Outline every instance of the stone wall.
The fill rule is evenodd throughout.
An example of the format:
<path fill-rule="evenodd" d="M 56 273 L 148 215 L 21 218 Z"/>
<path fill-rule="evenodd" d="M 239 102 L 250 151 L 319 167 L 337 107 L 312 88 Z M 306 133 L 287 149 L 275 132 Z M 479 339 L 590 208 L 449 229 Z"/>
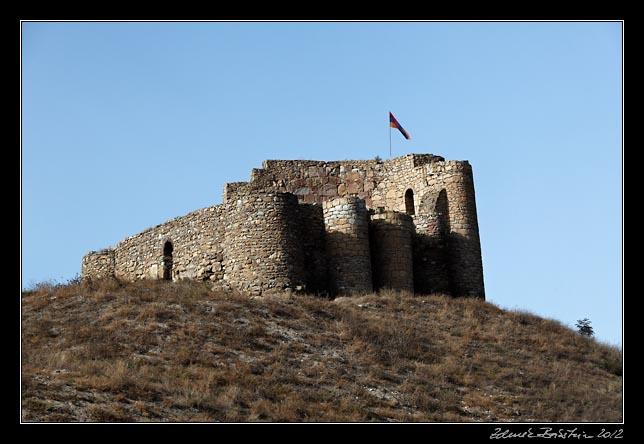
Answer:
<path fill-rule="evenodd" d="M 253 187 L 264 188 L 270 188 L 295 194 L 302 203 L 321 203 L 338 197 L 353 196 L 364 199 L 370 207 L 371 193 L 381 179 L 385 170 L 385 164 L 376 160 L 364 161 L 313 161 L 265 160 L 261 169 L 253 169 L 250 183 Z"/>
<path fill-rule="evenodd" d="M 251 180 L 247 185 L 258 189 L 270 188 L 295 194 L 302 203 L 321 203 L 338 197 L 353 196 L 364 200 L 368 208 L 384 207 L 389 210 L 405 211 L 404 204 L 401 198 L 409 187 L 425 181 L 425 165 L 442 161 L 442 157 L 429 154 L 412 154 L 384 161 L 367 160 L 323 161 L 301 160 L 265 160 L 261 169 L 252 169 Z"/>
<path fill-rule="evenodd" d="M 431 155 L 425 155 L 412 154 L 392 159 L 384 162 L 385 167 L 385 171 L 376 188 L 372 191 L 371 195 L 372 203 L 371 208 L 383 207 L 387 210 L 399 211 L 404 213 L 408 211 L 405 204 L 405 194 L 410 189 L 414 195 L 414 212 L 418 213 L 418 199 L 424 191 L 428 191 L 430 188 L 427 183 L 427 167 L 438 164 L 444 161 L 443 157 Z"/>
<path fill-rule="evenodd" d="M 301 226 L 298 200 L 293 194 L 270 191 L 252 191 L 228 196 L 224 257 L 225 281 L 235 289 L 255 295 L 261 295 L 268 292 L 301 289 L 305 288 L 306 278 L 300 232 Z"/>
<path fill-rule="evenodd" d="M 419 211 L 413 218 L 415 226 L 414 245 L 414 286 L 416 292 L 425 294 L 436 293 L 442 293 L 447 294 L 451 292 L 448 262 L 449 258 L 448 252 L 449 218 L 447 195 L 445 189 L 425 193 L 419 205 Z"/>
<path fill-rule="evenodd" d="M 316 204 L 307 204 L 301 203 L 298 208 L 299 212 L 301 248 L 303 252 L 304 260 L 306 284 L 306 291 L 313 294 L 324 293 L 328 291 L 328 277 L 327 258 L 325 253 L 326 241 L 326 233 L 322 205 Z"/>
<path fill-rule="evenodd" d="M 91 252 L 84 256 L 82 260 L 82 264 L 81 275 L 85 278 L 92 278 L 99 279 L 114 276 L 115 268 L 115 264 L 114 249 L 103 249 L 105 250 Z"/>
<path fill-rule="evenodd" d="M 226 220 L 221 206 L 213 206 L 192 212 L 185 216 L 176 218 L 125 239 L 115 247 L 115 276 L 124 280 L 153 279 L 163 279 L 164 251 L 167 241 L 172 244 L 172 268 L 170 276 L 173 280 L 182 279 L 209 279 L 215 281 L 223 278 L 222 262 L 223 258 L 223 238 Z"/>
<path fill-rule="evenodd" d="M 414 292 L 412 241 L 414 232 L 414 226 L 411 217 L 403 213 L 391 211 L 379 211 L 371 216 L 371 225 L 370 230 L 373 282 L 376 290 L 387 288 Z"/>
<path fill-rule="evenodd" d="M 329 290 L 335 294 L 368 293 L 373 290 L 372 281 L 369 235 L 369 224 L 367 208 L 364 200 L 356 197 L 342 197 L 323 203 L 324 221 L 326 229 L 326 253 L 328 261 Z"/>
<path fill-rule="evenodd" d="M 223 202 L 225 203 L 236 196 L 249 192 L 251 188 L 249 182 L 234 182 L 230 183 L 226 183 L 224 186 L 223 195 Z"/>

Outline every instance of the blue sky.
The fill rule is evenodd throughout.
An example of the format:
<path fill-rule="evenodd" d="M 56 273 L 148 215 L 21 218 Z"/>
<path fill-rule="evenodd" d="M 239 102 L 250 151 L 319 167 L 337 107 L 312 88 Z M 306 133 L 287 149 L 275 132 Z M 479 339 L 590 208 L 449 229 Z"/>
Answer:
<path fill-rule="evenodd" d="M 412 139 L 393 133 L 393 157 L 411 153 L 432 153 L 450 159 L 470 161 L 474 171 L 487 300 L 505 308 L 527 310 L 573 326 L 576 320 L 589 317 L 599 340 L 620 345 L 622 328 L 622 24 L 618 22 L 344 22 L 320 23 L 262 22 L 124 22 L 24 22 L 22 34 L 22 288 L 47 280 L 64 281 L 80 273 L 81 258 L 86 252 L 112 246 L 124 238 L 169 219 L 221 201 L 223 183 L 249 179 L 250 170 L 268 158 L 326 160 L 387 158 L 389 149 L 388 111 L 392 111 Z"/>

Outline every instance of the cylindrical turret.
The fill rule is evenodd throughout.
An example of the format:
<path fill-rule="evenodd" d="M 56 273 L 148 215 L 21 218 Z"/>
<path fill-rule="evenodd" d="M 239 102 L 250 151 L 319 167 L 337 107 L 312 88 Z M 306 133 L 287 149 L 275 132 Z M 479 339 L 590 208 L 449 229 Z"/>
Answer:
<path fill-rule="evenodd" d="M 485 299 L 482 262 L 472 169 L 468 161 L 446 161 L 446 172 L 444 182 L 449 208 L 448 261 L 452 292 L 454 296 L 471 296 Z"/>
<path fill-rule="evenodd" d="M 369 241 L 369 231 L 368 214 L 364 200 L 356 197 L 342 197 L 323 203 L 324 220 L 327 233 L 326 240 L 326 248 L 328 260 L 329 288 L 331 292 L 343 294 L 352 293 L 368 293 L 373 290 Z"/>
<path fill-rule="evenodd" d="M 371 216 L 371 246 L 373 282 L 376 289 L 388 288 L 413 292 L 414 290 L 413 267 L 412 238 L 414 231 L 412 219 L 409 215 L 394 211 L 381 211 Z"/>
<path fill-rule="evenodd" d="M 91 252 L 85 255 L 82 259 L 81 275 L 83 279 L 97 279 L 109 277 L 114 277 L 115 273 L 115 255 L 113 249 L 103 249 L 105 250 Z"/>
<path fill-rule="evenodd" d="M 293 194 L 269 191 L 252 191 L 246 194 L 239 194 L 227 202 L 228 220 L 225 237 L 224 278 L 232 288 L 258 295 L 268 292 L 302 288 L 306 279 L 299 236 L 300 231 L 298 205 L 297 197 Z"/>

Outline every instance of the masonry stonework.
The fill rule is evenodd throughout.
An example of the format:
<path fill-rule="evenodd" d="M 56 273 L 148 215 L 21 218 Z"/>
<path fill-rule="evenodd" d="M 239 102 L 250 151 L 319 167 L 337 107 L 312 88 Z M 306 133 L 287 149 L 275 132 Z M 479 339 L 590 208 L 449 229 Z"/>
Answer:
<path fill-rule="evenodd" d="M 224 227 L 226 219 L 220 206 L 214 206 L 192 212 L 185 216 L 176 218 L 123 240 L 114 247 L 115 265 L 115 278 L 132 281 L 143 278 L 176 280 L 181 279 L 206 279 L 215 280 L 223 278 L 223 270 L 222 266 L 223 254 Z M 171 250 L 171 254 L 167 256 L 163 253 Z"/>
<path fill-rule="evenodd" d="M 81 272 L 82 276 L 90 276 L 97 279 L 114 276 L 115 272 L 115 264 L 114 249 L 105 249 L 97 252 L 90 252 L 82 259 L 82 268 Z"/>
<path fill-rule="evenodd" d="M 326 250 L 328 258 L 328 265 L 329 289 L 336 294 L 369 293 L 373 291 L 369 237 L 369 225 L 368 212 L 364 200 L 358 197 L 345 197 L 334 199 L 323 203 L 323 211 L 326 230 Z"/>
<path fill-rule="evenodd" d="M 303 288 L 305 284 L 304 253 L 301 247 L 299 207 L 297 198 L 293 194 L 270 191 L 255 191 L 245 194 L 238 194 L 228 202 L 228 219 L 226 227 L 224 262 L 224 277 L 232 287 L 258 296 L 270 291 L 282 291 Z"/>
<path fill-rule="evenodd" d="M 303 160 L 265 160 L 261 167 L 251 170 L 250 182 L 225 183 L 223 203 L 192 212 L 125 239 L 112 248 L 89 253 L 82 259 L 83 278 L 114 277 L 125 280 L 150 279 L 180 280 L 189 279 L 209 280 L 250 294 L 259 295 L 274 291 L 303 291 L 320 294 L 351 294 L 389 288 L 425 293 L 439 292 L 459 296 L 485 298 L 480 244 L 472 169 L 467 161 L 449 161 L 433 154 L 412 154 L 388 160 L 307 161 Z"/>
<path fill-rule="evenodd" d="M 376 289 L 388 288 L 414 292 L 413 265 L 413 252 L 412 248 L 414 229 L 412 217 L 406 214 L 394 211 L 386 211 L 380 210 L 371 216 L 371 239 L 373 282 Z"/>
<path fill-rule="evenodd" d="M 447 241 L 449 233 L 449 215 L 446 189 L 426 192 L 420 203 L 418 214 L 413 215 L 415 228 L 413 248 L 414 287 L 418 293 L 451 293 L 450 278 L 448 266 L 448 250 Z"/>

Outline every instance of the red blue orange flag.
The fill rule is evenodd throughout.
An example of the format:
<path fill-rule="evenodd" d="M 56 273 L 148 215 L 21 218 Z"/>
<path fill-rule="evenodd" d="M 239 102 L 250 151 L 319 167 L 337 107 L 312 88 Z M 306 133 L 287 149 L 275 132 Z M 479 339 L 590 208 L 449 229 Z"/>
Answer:
<path fill-rule="evenodd" d="M 390 127 L 395 128 L 397 128 L 406 139 L 410 139 L 410 135 L 409 134 L 399 123 L 396 119 L 391 112 L 389 112 L 390 126 Z"/>

